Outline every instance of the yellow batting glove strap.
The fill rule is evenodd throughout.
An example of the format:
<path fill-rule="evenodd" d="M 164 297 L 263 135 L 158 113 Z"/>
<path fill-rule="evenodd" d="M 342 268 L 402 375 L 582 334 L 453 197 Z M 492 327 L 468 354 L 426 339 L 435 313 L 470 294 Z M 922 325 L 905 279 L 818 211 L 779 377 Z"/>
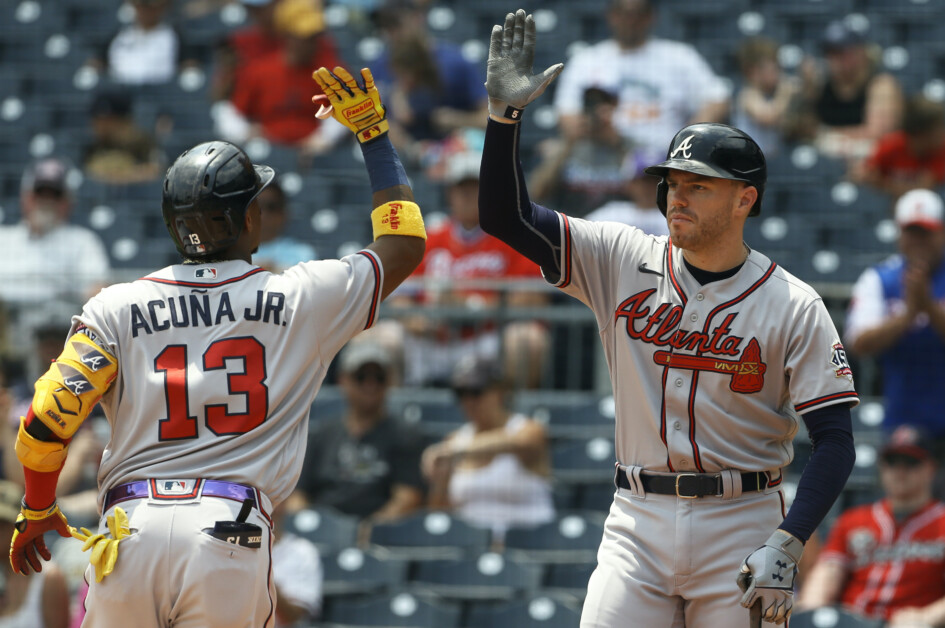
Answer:
<path fill-rule="evenodd" d="M 51 472 L 58 471 L 62 466 L 66 458 L 68 446 L 60 442 L 51 442 L 38 440 L 27 432 L 25 428 L 25 417 L 21 417 L 20 425 L 15 443 L 15 452 L 19 461 L 26 467 L 38 472 Z"/>
<path fill-rule="evenodd" d="M 413 236 L 426 239 L 426 234 L 422 217 L 419 206 L 415 203 L 407 201 L 392 201 L 375 208 L 371 214 L 374 240 L 381 236 L 386 235 Z"/>
<path fill-rule="evenodd" d="M 34 510 L 27 508 L 24 503 L 21 506 L 21 510 L 20 514 L 25 520 L 34 521 L 43 520 L 56 515 L 64 522 L 67 520 L 55 501 L 52 505 L 45 509 L 41 510 Z"/>
<path fill-rule="evenodd" d="M 313 73 L 313 77 L 327 97 L 331 107 L 331 115 L 354 132 L 361 144 L 389 131 L 385 108 L 381 102 L 371 71 L 367 68 L 361 69 L 361 76 L 364 82 L 364 87 L 360 86 L 352 75 L 345 69 L 339 66 L 330 71 L 323 66 Z"/>

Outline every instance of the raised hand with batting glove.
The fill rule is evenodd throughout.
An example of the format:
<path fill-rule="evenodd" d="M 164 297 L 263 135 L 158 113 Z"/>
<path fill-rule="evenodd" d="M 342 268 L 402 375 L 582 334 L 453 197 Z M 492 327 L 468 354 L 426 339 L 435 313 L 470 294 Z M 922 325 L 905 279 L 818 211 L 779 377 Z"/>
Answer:
<path fill-rule="evenodd" d="M 322 67 L 313 73 L 313 77 L 325 94 L 317 95 L 311 99 L 319 108 L 315 115 L 320 119 L 327 119 L 330 115 L 353 131 L 362 144 L 388 132 L 389 124 L 386 118 L 386 110 L 382 104 L 370 69 L 364 67 L 361 71 L 361 76 L 364 83 L 363 88 L 347 70 L 339 66 L 332 71 Z"/>
<path fill-rule="evenodd" d="M 37 573 L 42 571 L 42 565 L 37 555 L 47 561 L 51 560 L 51 554 L 47 547 L 43 535 L 47 532 L 53 530 L 65 538 L 70 536 L 70 529 L 65 516 L 55 502 L 49 507 L 41 510 L 35 510 L 28 508 L 24 502 L 15 524 L 10 549 L 10 560 L 11 566 L 15 572 L 28 576 L 30 568 Z"/>
<path fill-rule="evenodd" d="M 751 608 L 757 601 L 761 602 L 762 617 L 765 621 L 782 624 L 789 618 L 793 607 L 793 592 L 798 563 L 804 550 L 804 545 L 800 539 L 779 529 L 774 532 L 763 545 L 745 559 L 735 580 L 743 593 L 740 603 L 744 608 Z"/>
<path fill-rule="evenodd" d="M 490 117 L 499 121 L 516 122 L 520 120 L 523 108 L 542 94 L 565 66 L 561 63 L 551 66 L 539 74 L 532 74 L 536 41 L 535 19 L 520 8 L 516 13 L 508 13 L 503 26 L 495 25 L 492 30 L 487 68 L 486 86 L 489 99 Z"/>

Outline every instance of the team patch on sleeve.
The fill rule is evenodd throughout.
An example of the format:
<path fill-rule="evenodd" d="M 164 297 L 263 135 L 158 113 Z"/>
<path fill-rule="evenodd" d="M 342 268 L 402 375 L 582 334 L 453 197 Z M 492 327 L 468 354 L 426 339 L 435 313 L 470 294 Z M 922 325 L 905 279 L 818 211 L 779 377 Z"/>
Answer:
<path fill-rule="evenodd" d="M 846 377 L 852 379 L 852 371 L 849 364 L 845 350 L 842 344 L 838 342 L 832 346 L 831 357 L 830 361 L 836 377 Z"/>

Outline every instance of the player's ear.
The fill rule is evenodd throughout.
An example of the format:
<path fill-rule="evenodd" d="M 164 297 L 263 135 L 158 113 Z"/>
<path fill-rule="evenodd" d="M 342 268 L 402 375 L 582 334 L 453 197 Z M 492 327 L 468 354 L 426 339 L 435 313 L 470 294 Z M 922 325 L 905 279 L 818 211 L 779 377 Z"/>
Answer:
<path fill-rule="evenodd" d="M 743 183 L 741 189 L 737 191 L 736 195 L 737 203 L 736 210 L 739 215 L 747 216 L 751 210 L 758 198 L 758 191 L 756 187 Z"/>

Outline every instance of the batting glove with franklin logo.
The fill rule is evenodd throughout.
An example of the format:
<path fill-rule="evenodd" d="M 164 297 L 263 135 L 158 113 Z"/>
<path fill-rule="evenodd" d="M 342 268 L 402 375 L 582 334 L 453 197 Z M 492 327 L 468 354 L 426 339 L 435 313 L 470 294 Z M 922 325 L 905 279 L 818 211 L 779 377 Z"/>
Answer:
<path fill-rule="evenodd" d="M 793 607 L 793 592 L 798 563 L 805 548 L 801 540 L 782 530 L 776 530 L 760 548 L 753 552 L 744 560 L 736 579 L 737 583 L 743 594 L 740 602 L 743 607 L 750 608 L 757 600 L 761 600 L 762 616 L 765 621 L 782 624 L 789 618 Z"/>
<path fill-rule="evenodd" d="M 507 14 L 504 25 L 493 27 L 487 64 L 487 79 L 485 84 L 489 98 L 489 112 L 494 116 L 511 121 L 519 121 L 524 107 L 541 95 L 562 70 L 564 66 L 560 63 L 551 66 L 539 74 L 532 74 L 536 42 L 536 27 L 532 16 L 520 9 L 515 13 Z"/>
<path fill-rule="evenodd" d="M 347 70 L 339 66 L 330 71 L 323 66 L 313 73 L 313 77 L 325 94 L 313 96 L 312 102 L 320 107 L 315 115 L 320 119 L 326 119 L 331 116 L 352 130 L 361 143 L 375 139 L 389 130 L 385 107 L 383 106 L 370 69 L 364 67 L 360 72 L 364 83 L 363 88 Z"/>

